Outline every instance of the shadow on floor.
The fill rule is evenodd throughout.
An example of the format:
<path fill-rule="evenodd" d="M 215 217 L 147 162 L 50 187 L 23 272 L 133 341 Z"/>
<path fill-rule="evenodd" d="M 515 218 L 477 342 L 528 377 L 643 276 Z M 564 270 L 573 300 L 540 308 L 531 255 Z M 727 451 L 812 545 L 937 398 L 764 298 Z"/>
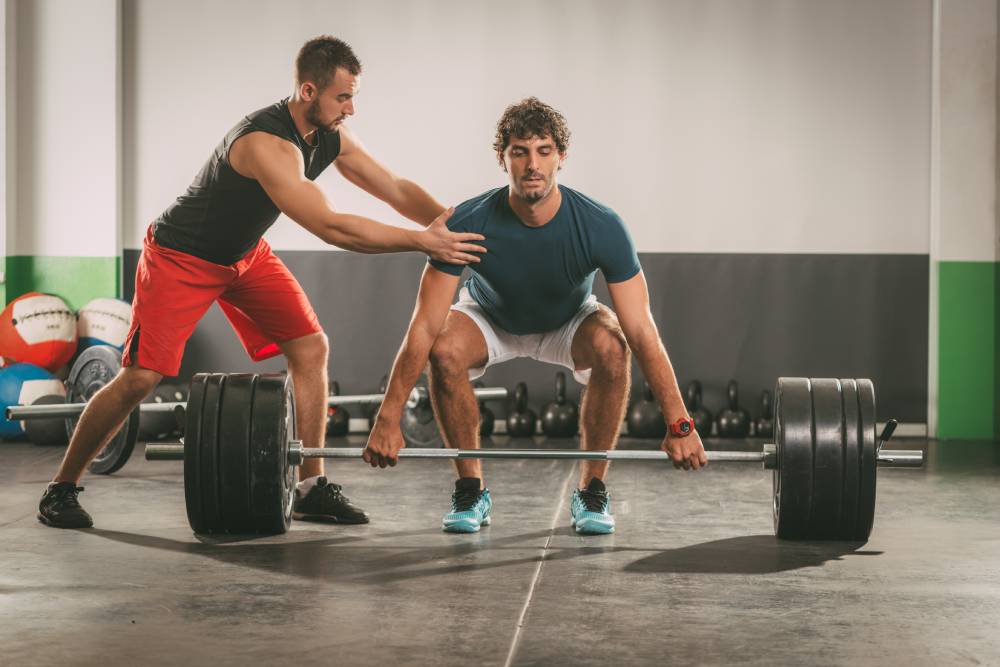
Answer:
<path fill-rule="evenodd" d="M 541 553 L 537 540 L 553 534 L 546 530 L 496 538 L 484 534 L 457 537 L 461 541 L 453 544 L 400 547 L 394 539 L 441 534 L 436 530 L 403 531 L 375 535 L 369 534 L 308 540 L 270 542 L 243 537 L 204 538 L 196 543 L 154 536 L 98 529 L 86 531 L 105 539 L 135 546 L 203 556 L 220 562 L 309 579 L 348 581 L 366 585 L 377 585 L 436 576 L 449 576 L 548 561 L 556 561 L 623 553 L 652 554 L 624 565 L 623 572 L 636 574 L 691 573 L 724 574 L 765 574 L 821 565 L 830 560 L 838 560 L 847 555 L 877 555 L 881 553 L 859 551 L 860 543 L 828 542 L 785 542 L 768 535 L 736 537 L 667 550 L 623 546 L 551 547 Z M 518 558 L 504 558 L 511 551 L 523 552 Z"/>
<path fill-rule="evenodd" d="M 844 555 L 881 555 L 879 551 L 858 551 L 864 542 L 795 542 L 780 540 L 771 535 L 754 535 L 717 540 L 664 551 L 638 560 L 626 566 L 625 571 L 637 573 L 767 574 L 802 568 L 820 566 L 831 560 L 841 560 Z"/>

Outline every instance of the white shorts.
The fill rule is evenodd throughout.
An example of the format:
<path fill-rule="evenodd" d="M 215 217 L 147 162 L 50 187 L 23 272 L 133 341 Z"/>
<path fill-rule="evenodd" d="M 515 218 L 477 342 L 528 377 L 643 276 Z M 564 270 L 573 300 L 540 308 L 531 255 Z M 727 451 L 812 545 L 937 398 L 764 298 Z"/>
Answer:
<path fill-rule="evenodd" d="M 590 369 L 575 371 L 571 351 L 572 342 L 578 328 L 585 318 L 600 309 L 595 295 L 590 295 L 574 316 L 559 329 L 538 334 L 515 335 L 496 326 L 481 307 L 470 295 L 467 288 L 462 287 L 458 300 L 450 309 L 469 316 L 480 330 L 486 342 L 489 359 L 484 367 L 469 370 L 470 381 L 481 377 L 489 367 L 515 358 L 526 357 L 543 362 L 561 365 L 572 371 L 575 379 L 582 384 L 587 384 L 591 373 Z"/>

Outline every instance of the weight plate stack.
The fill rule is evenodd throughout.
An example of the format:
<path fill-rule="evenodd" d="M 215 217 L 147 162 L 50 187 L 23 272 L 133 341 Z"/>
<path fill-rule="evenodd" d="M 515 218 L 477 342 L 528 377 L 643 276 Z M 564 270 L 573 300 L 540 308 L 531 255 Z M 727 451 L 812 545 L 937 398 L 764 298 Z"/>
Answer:
<path fill-rule="evenodd" d="M 777 447 L 777 466 L 773 476 L 775 533 L 779 538 L 788 539 L 863 541 L 869 537 L 874 517 L 876 469 L 874 390 L 870 380 L 779 378 L 775 393 L 775 443 Z"/>

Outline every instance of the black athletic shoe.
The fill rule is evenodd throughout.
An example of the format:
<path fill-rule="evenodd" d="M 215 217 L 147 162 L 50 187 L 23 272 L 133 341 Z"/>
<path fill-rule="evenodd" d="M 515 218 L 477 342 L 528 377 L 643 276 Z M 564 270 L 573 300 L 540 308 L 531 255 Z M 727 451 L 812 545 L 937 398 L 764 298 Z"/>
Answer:
<path fill-rule="evenodd" d="M 93 522 L 90 516 L 81 506 L 78 501 L 78 494 L 83 491 L 85 487 L 79 487 L 73 482 L 51 483 L 46 489 L 39 504 L 38 520 L 46 525 L 61 528 L 88 528 L 93 526 Z"/>
<path fill-rule="evenodd" d="M 337 484 L 329 483 L 326 477 L 321 476 L 316 480 L 316 484 L 303 497 L 297 489 L 293 509 L 293 519 L 300 520 L 347 524 L 363 524 L 369 522 L 369 518 L 365 511 L 352 504 L 348 498 L 342 494 L 342 487 Z"/>

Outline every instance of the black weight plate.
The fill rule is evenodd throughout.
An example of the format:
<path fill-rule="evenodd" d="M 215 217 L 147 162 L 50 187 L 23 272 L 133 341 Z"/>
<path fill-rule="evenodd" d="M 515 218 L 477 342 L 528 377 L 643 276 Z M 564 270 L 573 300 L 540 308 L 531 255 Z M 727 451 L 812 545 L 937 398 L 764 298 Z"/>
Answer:
<path fill-rule="evenodd" d="M 73 364 L 66 382 L 67 391 L 66 402 L 71 403 L 87 402 L 119 373 L 121 367 L 120 360 L 121 352 L 110 346 L 94 346 L 84 350 Z M 130 415 L 104 448 L 98 454 L 89 465 L 90 471 L 97 474 L 110 474 L 120 469 L 129 459 L 138 436 L 139 412 L 137 407 Z M 71 438 L 79 417 L 66 419 L 67 438 Z"/>
<path fill-rule="evenodd" d="M 30 419 L 24 421 L 24 427 L 27 438 L 31 443 L 41 446 L 65 446 L 68 441 L 64 418 L 49 418 L 47 419 Z M 33 401 L 32 406 L 45 405 L 56 405 L 65 403 L 65 398 L 60 395 L 44 395 Z"/>
<path fill-rule="evenodd" d="M 191 381 L 188 401 L 185 412 L 186 416 L 184 447 L 184 485 L 186 508 L 190 526 L 195 533 L 204 533 L 207 529 L 201 498 L 201 448 L 202 426 L 201 421 L 204 408 L 205 391 L 210 375 L 202 373 L 194 375 Z"/>
<path fill-rule="evenodd" d="M 860 474 L 860 463 L 859 414 L 857 382 L 853 379 L 842 379 L 843 427 L 843 441 L 842 445 L 843 461 L 843 485 L 841 499 L 841 518 L 836 539 L 853 541 L 857 515 Z"/>
<path fill-rule="evenodd" d="M 866 379 L 857 379 L 859 416 L 859 439 L 861 447 L 859 492 L 858 497 L 858 516 L 855 528 L 854 540 L 867 541 L 872 529 L 875 509 L 877 461 L 876 444 L 876 420 L 874 388 L 872 382 Z"/>
<path fill-rule="evenodd" d="M 258 375 L 250 374 L 229 374 L 226 380 L 220 408 L 219 423 L 219 475 L 221 515 L 224 528 L 227 532 L 244 533 L 255 532 L 251 502 L 250 459 L 253 398 Z"/>
<path fill-rule="evenodd" d="M 208 533 L 218 532 L 225 529 L 221 514 L 220 489 L 220 467 L 223 463 L 221 459 L 219 448 L 221 404 L 227 376 L 223 374 L 212 374 L 206 379 L 201 417 L 201 432 L 199 440 L 199 478 L 200 498 L 204 531 Z"/>
<path fill-rule="evenodd" d="M 433 412 L 429 393 L 426 401 L 414 408 L 406 407 L 400 421 L 400 428 L 405 442 L 408 447 L 425 448 L 440 448 L 445 446 Z M 428 388 L 428 381 L 426 375 L 422 374 L 416 383 L 414 387 Z"/>
<path fill-rule="evenodd" d="M 813 458 L 812 413 L 812 398 L 809 380 L 804 378 L 779 378 L 775 390 L 775 442 L 777 449 L 777 465 L 773 475 L 773 499 L 775 534 L 782 539 L 803 539 L 808 537 L 811 499 Z"/>
<path fill-rule="evenodd" d="M 258 377 L 252 401 L 250 441 L 251 501 L 254 533 L 278 534 L 287 532 L 291 523 L 295 484 L 295 468 L 288 463 L 289 442 L 296 438 L 296 420 L 294 400 L 291 385 L 287 376 L 282 374 L 271 374 Z"/>
<path fill-rule="evenodd" d="M 809 539 L 838 539 L 843 488 L 844 450 L 843 446 L 844 414 L 840 381 L 835 379 L 810 379 L 812 394 L 813 431 L 814 440 L 813 451 L 813 480 L 811 496 Z"/>
<path fill-rule="evenodd" d="M 400 426 L 402 434 L 407 446 L 421 448 L 439 448 L 444 446 L 443 440 L 439 430 L 431 407 L 427 405 L 414 408 L 407 407 L 402 416 Z"/>

